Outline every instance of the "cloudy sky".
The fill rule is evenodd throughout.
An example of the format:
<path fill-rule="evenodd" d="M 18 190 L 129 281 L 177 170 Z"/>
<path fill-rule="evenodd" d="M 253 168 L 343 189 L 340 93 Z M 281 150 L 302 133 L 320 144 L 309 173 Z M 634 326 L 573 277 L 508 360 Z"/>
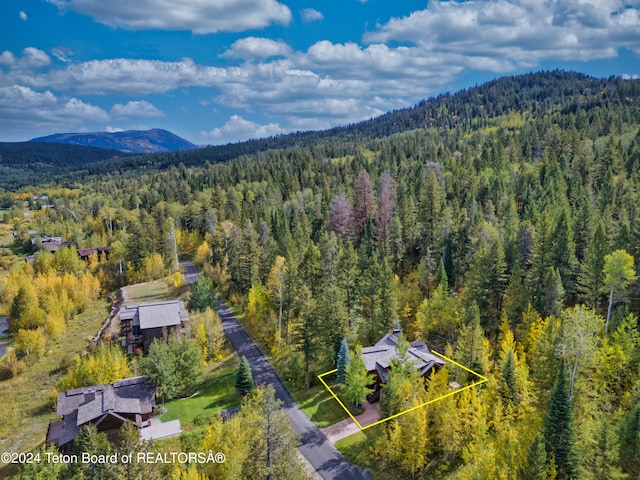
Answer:
<path fill-rule="evenodd" d="M 302 0 L 0 0 L 0 141 L 19 141 L 57 132 L 165 128 L 197 144 L 219 144 L 299 130 L 318 129 L 354 122 L 412 104 L 432 95 L 464 88 L 507 74 L 558 68 L 581 71 L 596 76 L 618 75 L 632 77 L 640 75 L 640 0 L 476 0 L 472 1 L 360 0 L 322 1 Z"/>

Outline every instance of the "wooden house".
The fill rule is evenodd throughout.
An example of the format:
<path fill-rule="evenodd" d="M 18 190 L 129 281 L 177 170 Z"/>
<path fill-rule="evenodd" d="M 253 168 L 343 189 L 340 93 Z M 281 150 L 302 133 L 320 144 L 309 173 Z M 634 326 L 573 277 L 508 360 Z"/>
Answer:
<path fill-rule="evenodd" d="M 379 399 L 382 387 L 388 380 L 388 373 L 394 359 L 399 361 L 400 357 L 397 346 L 401 330 L 396 329 L 392 332 L 387 334 L 373 346 L 365 347 L 362 350 L 362 356 L 367 372 L 373 375 L 374 379 L 374 391 L 369 397 L 369 402 L 373 403 Z M 411 363 L 415 369 L 419 370 L 421 376 L 424 377 L 428 376 L 432 370 L 442 367 L 445 363 L 441 357 L 433 354 L 425 343 L 419 340 L 411 342 L 405 356 L 405 360 Z"/>
<path fill-rule="evenodd" d="M 140 429 L 149 425 L 156 403 L 156 386 L 148 382 L 147 376 L 139 376 L 121 380 L 112 384 L 79 388 L 59 393 L 57 401 L 57 414 L 61 416 L 63 420 L 50 423 L 47 433 L 46 442 L 47 446 L 56 445 L 62 452 L 68 452 L 72 450 L 74 441 L 83 425 L 94 424 L 98 431 L 106 433 L 112 441 L 117 439 L 119 430 L 123 423 L 129 421 L 133 423 Z"/>
<path fill-rule="evenodd" d="M 124 342 L 127 347 L 129 353 L 140 351 L 146 352 L 154 339 L 160 339 L 166 342 L 173 332 L 180 332 L 189 317 L 183 301 L 175 300 L 169 301 L 143 304 L 132 306 L 125 306 L 120 310 L 121 332 L 125 338 Z"/>

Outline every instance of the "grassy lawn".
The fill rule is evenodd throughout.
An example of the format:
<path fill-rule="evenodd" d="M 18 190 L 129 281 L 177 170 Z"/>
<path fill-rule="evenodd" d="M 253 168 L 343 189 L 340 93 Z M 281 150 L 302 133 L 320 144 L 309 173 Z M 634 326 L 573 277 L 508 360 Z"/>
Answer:
<path fill-rule="evenodd" d="M 63 338 L 56 343 L 49 343 L 47 354 L 19 376 L 0 382 L 0 403 L 3 407 L 3 413 L 0 417 L 0 450 L 12 452 L 24 452 L 44 442 L 49 420 L 56 418 L 53 391 L 61 379 L 63 373 L 59 371 L 61 361 L 65 355 L 81 352 L 86 349 L 89 343 L 102 324 L 108 313 L 108 307 L 106 301 L 95 301 L 86 311 L 72 319 L 67 326 L 67 332 Z M 5 478 L 9 473 L 9 467 L 0 463 L 0 478 Z"/>
<path fill-rule="evenodd" d="M 384 435 L 384 431 L 378 427 L 373 427 L 364 431 L 360 431 L 356 433 L 337 441 L 334 446 L 351 462 L 359 466 L 366 467 L 371 469 L 370 450 L 377 437 L 373 433 L 378 433 Z"/>
<path fill-rule="evenodd" d="M 134 285 L 124 287 L 127 298 L 124 305 L 133 305 L 158 301 L 175 300 L 177 297 L 172 292 L 166 280 L 159 280 L 154 282 Z"/>
<path fill-rule="evenodd" d="M 196 389 L 198 393 L 195 397 L 175 400 L 165 403 L 166 412 L 159 418 L 164 422 L 179 419 L 184 430 L 188 431 L 198 429 L 199 425 L 194 425 L 194 419 L 198 423 L 222 409 L 240 405 L 241 399 L 235 388 L 235 376 L 239 361 L 235 352 L 228 351 L 226 356 L 222 361 L 208 367 L 203 376 L 203 381 Z"/>
<path fill-rule="evenodd" d="M 314 386 L 308 390 L 298 388 L 292 385 L 288 382 L 285 382 L 287 388 L 296 402 L 305 413 L 318 428 L 323 428 L 334 424 L 349 417 L 348 415 L 340 405 L 322 385 Z"/>
<path fill-rule="evenodd" d="M 14 238 L 12 234 L 12 230 L 11 226 L 0 222 L 0 247 L 8 247 L 14 242 Z"/>

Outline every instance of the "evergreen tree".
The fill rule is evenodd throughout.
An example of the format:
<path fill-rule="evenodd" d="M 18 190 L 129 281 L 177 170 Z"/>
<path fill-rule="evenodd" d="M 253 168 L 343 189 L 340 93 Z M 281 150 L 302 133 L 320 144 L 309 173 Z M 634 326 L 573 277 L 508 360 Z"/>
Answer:
<path fill-rule="evenodd" d="M 603 222 L 600 220 L 585 251 L 585 257 L 581 264 L 580 272 L 578 278 L 578 289 L 581 295 L 581 299 L 594 309 L 599 310 L 602 299 L 602 292 L 604 285 L 604 258 L 608 251 L 606 234 Z"/>
<path fill-rule="evenodd" d="M 105 433 L 99 432 L 93 424 L 88 424 L 83 426 L 74 441 L 73 453 L 81 457 L 83 452 L 96 456 L 105 455 L 109 455 L 113 453 L 113 447 Z M 89 462 L 73 462 L 69 464 L 67 474 L 64 478 L 71 478 L 81 480 L 111 480 L 115 477 L 114 472 L 116 465 L 106 462 L 107 463 L 99 462 L 95 463 Z"/>
<path fill-rule="evenodd" d="M 434 287 L 436 288 L 441 285 L 443 285 L 444 289 L 448 291 L 449 284 L 447 275 L 444 264 L 444 257 L 442 257 L 438 265 L 437 269 L 434 283 Z"/>
<path fill-rule="evenodd" d="M 247 456 L 243 467 L 242 478 L 261 479 L 297 480 L 303 477 L 299 464 L 293 457 L 299 440 L 292 430 L 290 419 L 282 409 L 282 402 L 275 398 L 275 390 L 272 385 L 268 385 L 263 388 L 258 388 L 243 407 L 241 412 L 241 416 L 248 430 L 255 433 L 250 437 L 251 447 L 251 454 Z"/>
<path fill-rule="evenodd" d="M 640 476 L 640 402 L 636 402 L 635 407 L 630 410 L 626 415 L 621 425 L 619 437 L 620 439 L 620 454 L 621 462 L 625 471 L 636 477 Z"/>
<path fill-rule="evenodd" d="M 577 263 L 575 256 L 575 243 L 573 240 L 573 233 L 568 208 L 563 208 L 557 218 L 551 234 L 551 239 L 550 264 L 557 269 L 561 279 L 563 287 L 569 300 L 573 300 L 575 295 L 575 279 Z"/>
<path fill-rule="evenodd" d="M 140 429 L 132 422 L 128 421 L 123 423 L 119 430 L 118 439 L 116 445 L 116 451 L 120 454 L 120 458 L 125 455 L 133 454 L 133 459 L 137 458 L 138 453 L 151 450 L 146 442 L 140 442 Z M 135 460 L 129 463 L 121 463 L 119 466 L 121 476 L 113 478 L 132 479 L 137 479 L 152 478 L 153 472 L 153 465 L 142 462 L 136 462 Z"/>
<path fill-rule="evenodd" d="M 529 259 L 528 282 L 530 290 L 533 295 L 533 306 L 536 311 L 541 312 L 545 310 L 544 286 L 545 284 L 544 280 L 552 264 L 550 260 L 552 243 L 551 238 L 551 225 L 550 215 L 547 211 L 543 211 L 535 226 L 534 241 L 533 248 Z"/>
<path fill-rule="evenodd" d="M 528 306 L 529 297 L 524 280 L 524 276 L 520 266 L 520 262 L 516 260 L 516 262 L 512 269 L 508 284 L 504 294 L 503 307 L 503 314 L 514 324 L 519 324 Z"/>
<path fill-rule="evenodd" d="M 516 379 L 516 363 L 513 351 L 509 349 L 502 367 L 502 374 L 500 382 L 500 389 L 503 399 L 509 404 L 518 404 L 518 395 Z"/>
<path fill-rule="evenodd" d="M 467 273 L 466 281 L 467 289 L 466 294 L 468 305 L 475 301 L 478 305 L 483 326 L 489 335 L 495 335 L 497 332 L 506 280 L 505 274 L 506 266 L 504 254 L 500 241 L 496 239 L 490 242 L 482 239 Z"/>
<path fill-rule="evenodd" d="M 444 260 L 444 269 L 445 271 L 449 289 L 455 289 L 456 279 L 456 273 L 454 260 L 453 255 L 453 248 L 452 244 L 453 242 L 452 238 L 454 234 L 450 233 L 447 239 L 443 256 Z"/>
<path fill-rule="evenodd" d="M 337 361 L 337 371 L 336 375 L 338 383 L 344 383 L 346 375 L 346 369 L 350 361 L 350 357 L 349 350 L 346 338 L 343 338 L 340 347 L 338 354 Z"/>
<path fill-rule="evenodd" d="M 252 373 L 248 362 L 245 356 L 243 356 L 236 374 L 235 386 L 238 391 L 243 395 L 245 395 L 253 390 L 255 385 L 254 384 Z"/>
<path fill-rule="evenodd" d="M 41 461 L 26 462 L 19 465 L 19 472 L 18 480 L 61 480 L 69 477 L 65 475 L 67 469 L 67 465 L 63 463 L 58 463 L 46 461 L 47 455 L 51 457 L 57 457 L 60 453 L 55 445 L 51 445 L 47 447 L 43 444 L 37 448 L 30 451 L 34 456 L 39 454 Z"/>
<path fill-rule="evenodd" d="M 426 298 L 430 298 L 432 293 L 433 288 L 432 279 L 434 267 L 430 249 L 426 249 L 425 256 L 422 257 L 419 263 L 417 271 L 418 279 L 418 284 L 422 293 Z"/>
<path fill-rule="evenodd" d="M 554 267 L 550 267 L 544 278 L 544 282 L 541 299 L 543 300 L 541 313 L 543 316 L 547 316 L 551 315 L 558 316 L 562 310 L 565 294 L 561 277 L 559 270 Z"/>
<path fill-rule="evenodd" d="M 597 434 L 597 443 L 595 447 L 595 455 L 591 456 L 587 467 L 592 474 L 594 480 L 623 480 L 629 478 L 622 471 L 619 465 L 618 444 L 615 432 L 610 423 L 610 418 L 604 417 L 599 422 Z"/>
<path fill-rule="evenodd" d="M 467 309 L 466 318 L 466 323 L 461 329 L 458 339 L 456 353 L 456 360 L 463 365 L 484 376 L 488 371 L 489 367 L 489 345 L 482 328 L 480 324 L 480 317 L 478 308 L 475 302 Z M 477 380 L 477 377 L 465 371 L 458 372 L 464 377 L 458 380 L 466 381 Z"/>
<path fill-rule="evenodd" d="M 396 291 L 395 277 L 388 258 L 384 252 L 379 249 L 378 254 L 381 258 L 380 263 L 379 292 L 379 311 L 380 311 L 378 328 L 379 336 L 384 335 L 392 327 L 394 319 L 396 319 L 398 306 Z"/>
<path fill-rule="evenodd" d="M 191 293 L 189 299 L 189 310 L 203 311 L 209 308 L 215 308 L 217 304 L 214 287 L 210 279 L 207 278 L 202 275 L 199 275 L 194 283 L 191 287 Z"/>
<path fill-rule="evenodd" d="M 426 251 L 427 248 L 435 252 L 436 242 L 440 228 L 440 221 L 442 205 L 442 189 L 439 182 L 436 168 L 428 168 L 425 177 L 420 185 L 419 200 L 419 219 L 422 224 L 422 229 L 423 247 Z"/>
<path fill-rule="evenodd" d="M 572 480 L 578 478 L 578 459 L 575 444 L 575 432 L 572 408 L 567 382 L 566 365 L 562 362 L 553 388 L 549 397 L 547 412 L 544 423 L 544 437 L 548 455 L 553 456 L 557 466 L 557 480 Z"/>
<path fill-rule="evenodd" d="M 526 462 L 523 468 L 520 470 L 518 478 L 522 480 L 549 480 L 549 467 L 547 454 L 545 448 L 545 444 L 543 436 L 539 433 L 538 433 L 531 444 L 527 456 Z"/>

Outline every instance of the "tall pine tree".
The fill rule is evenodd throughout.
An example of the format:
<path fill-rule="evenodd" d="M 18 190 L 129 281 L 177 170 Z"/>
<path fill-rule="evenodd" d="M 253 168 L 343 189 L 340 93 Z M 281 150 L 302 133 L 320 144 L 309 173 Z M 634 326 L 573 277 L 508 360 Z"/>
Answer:
<path fill-rule="evenodd" d="M 602 292 L 604 285 L 604 258 L 608 251 L 607 238 L 603 222 L 600 220 L 594 231 L 590 241 L 586 249 L 584 259 L 581 263 L 578 279 L 578 290 L 582 300 L 594 309 L 599 310 L 602 303 Z"/>
<path fill-rule="evenodd" d="M 337 382 L 344 383 L 346 375 L 346 369 L 350 362 L 349 350 L 346 338 L 343 338 L 340 347 L 338 354 L 337 361 Z"/>
<path fill-rule="evenodd" d="M 549 398 L 547 415 L 544 422 L 544 436 L 548 455 L 552 455 L 557 465 L 557 480 L 572 480 L 578 478 L 578 459 L 575 444 L 575 433 L 572 406 L 570 401 L 565 362 L 561 362 L 556 381 Z"/>
<path fill-rule="evenodd" d="M 251 370 L 248 362 L 245 356 L 243 356 L 236 374 L 235 387 L 240 393 L 244 395 L 250 392 L 254 387 L 254 383 Z"/>
<path fill-rule="evenodd" d="M 524 467 L 520 470 L 518 478 L 525 480 L 549 480 L 549 466 L 544 439 L 540 433 L 537 433 L 529 449 Z"/>

